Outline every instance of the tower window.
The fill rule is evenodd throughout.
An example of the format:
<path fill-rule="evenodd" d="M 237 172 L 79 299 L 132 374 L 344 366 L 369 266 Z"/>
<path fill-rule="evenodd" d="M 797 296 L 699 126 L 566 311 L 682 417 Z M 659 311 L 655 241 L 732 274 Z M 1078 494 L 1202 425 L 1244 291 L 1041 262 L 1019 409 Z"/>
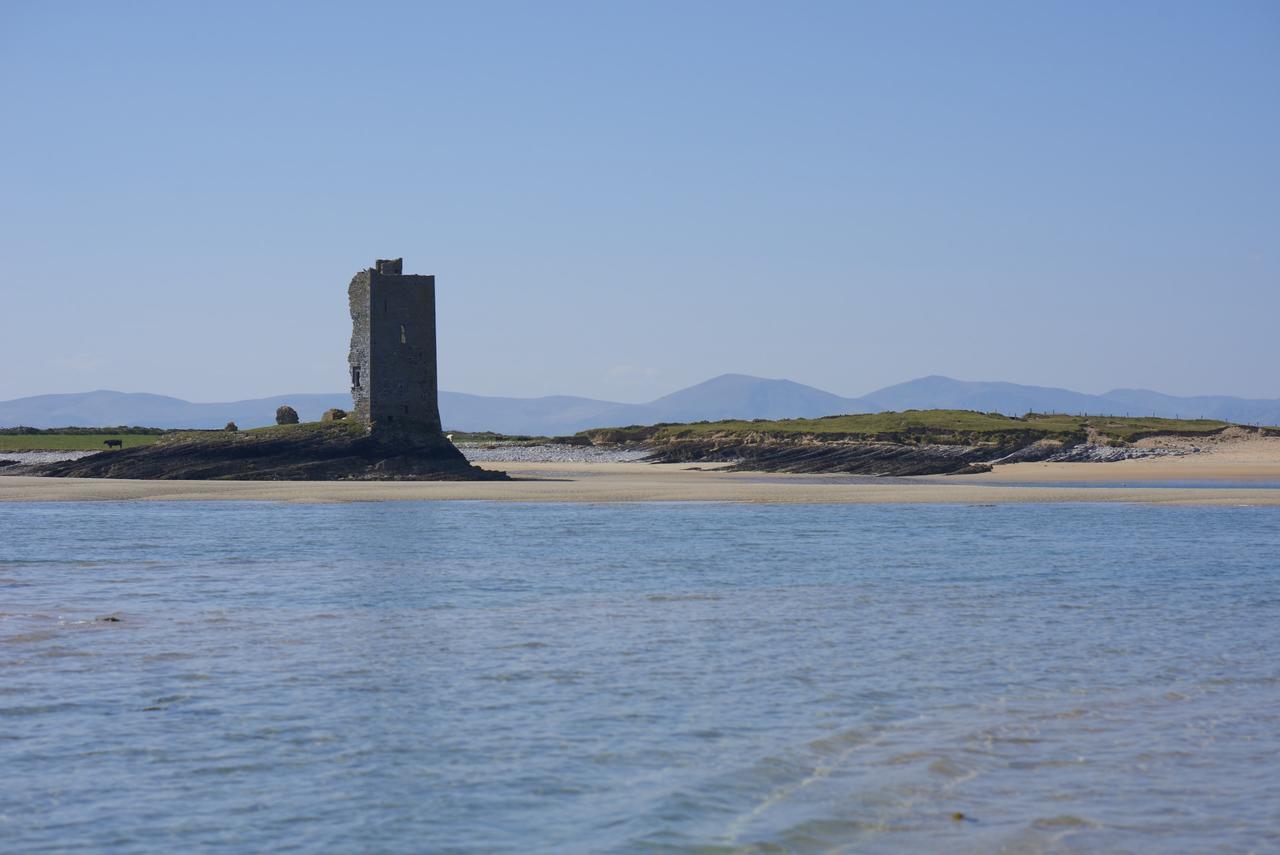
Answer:
<path fill-rule="evenodd" d="M 358 388 L 361 386 L 360 379 L 360 366 L 354 364 L 351 368 L 351 383 L 353 387 Z"/>
<path fill-rule="evenodd" d="M 406 334 L 405 327 L 402 323 L 400 326 L 400 342 L 405 345 L 406 342 Z"/>

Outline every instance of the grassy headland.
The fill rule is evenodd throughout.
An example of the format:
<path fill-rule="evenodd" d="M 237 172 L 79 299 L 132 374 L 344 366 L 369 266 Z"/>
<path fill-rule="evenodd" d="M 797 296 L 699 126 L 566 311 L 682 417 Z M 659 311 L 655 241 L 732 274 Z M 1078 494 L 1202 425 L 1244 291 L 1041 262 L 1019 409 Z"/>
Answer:
<path fill-rule="evenodd" d="M 663 443 L 679 440 L 746 438 L 789 440 L 808 438 L 820 441 L 848 441 L 951 445 L 1027 443 L 1039 440 L 1056 440 L 1064 443 L 1084 441 L 1092 435 L 1117 443 L 1130 443 L 1147 436 L 1166 435 L 1194 436 L 1216 433 L 1231 425 L 1217 420 L 1188 420 L 1052 414 L 1012 417 L 994 413 L 940 409 L 829 416 L 817 418 L 777 420 L 735 420 L 594 429 L 580 433 L 594 442 L 634 442 Z"/>
<path fill-rule="evenodd" d="M 437 432 L 398 427 L 395 431 L 378 431 L 363 423 L 339 421 L 273 426 L 241 431 L 214 430 L 170 432 L 145 447 L 136 447 L 40 466 L 39 474 L 66 477 L 153 479 L 330 480 L 476 480 L 505 478 L 504 473 L 473 468 L 461 453 Z"/>
<path fill-rule="evenodd" d="M 650 448 L 655 462 L 730 462 L 739 470 L 811 473 L 828 472 L 875 475 L 917 475 L 985 471 L 1000 462 L 1044 460 L 1096 461 L 1154 452 L 1124 448 L 1144 438 L 1157 436 L 1208 437 L 1233 426 L 1223 421 L 1037 414 L 1018 417 L 959 410 L 911 410 L 907 411 L 782 420 L 736 420 L 602 429 L 582 432 L 593 443 L 638 443 Z"/>
<path fill-rule="evenodd" d="M 547 437 L 452 431 L 454 443 L 521 444 L 567 443 L 572 444 L 603 444 L 626 443 L 663 444 L 678 440 L 752 438 L 756 439 L 885 442 L 913 444 L 965 445 L 976 444 L 1003 445 L 1047 439 L 1065 443 L 1080 442 L 1092 437 L 1118 446 L 1153 435 L 1191 436 L 1212 434 L 1231 426 L 1224 421 L 1037 414 L 1015 417 L 970 411 L 938 409 L 778 420 L 731 420 L 589 429 L 570 437 Z M 0 451 L 61 451 L 102 450 L 105 440 L 121 440 L 125 448 L 151 444 L 161 439 L 218 443 L 232 442 L 236 436 L 298 436 L 317 431 L 344 432 L 361 430 L 353 422 L 315 423 L 250 428 L 237 433 L 218 430 L 177 430 L 140 427 L 0 428 Z"/>
<path fill-rule="evenodd" d="M 77 427 L 42 429 L 24 427 L 0 428 L 0 452 L 79 451 L 104 451 L 106 440 L 119 440 L 125 449 L 151 445 L 160 442 L 197 442 L 220 443 L 234 442 L 237 437 L 303 436 L 309 433 L 321 430 L 340 434 L 345 433 L 356 435 L 364 429 L 347 422 L 329 423 L 315 422 L 292 425 L 280 425 L 236 431 L 226 431 L 219 429 L 170 429 L 139 427 Z"/>

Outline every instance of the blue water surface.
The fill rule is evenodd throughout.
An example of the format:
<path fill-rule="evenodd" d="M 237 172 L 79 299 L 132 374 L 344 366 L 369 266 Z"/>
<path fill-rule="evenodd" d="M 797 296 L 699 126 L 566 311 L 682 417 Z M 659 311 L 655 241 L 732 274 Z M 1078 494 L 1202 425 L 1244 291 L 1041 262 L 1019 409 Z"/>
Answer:
<path fill-rule="evenodd" d="M 1207 851 L 1280 849 L 1280 511 L 1263 508 L 1163 508 L 1102 504 L 959 506 L 554 505 L 428 502 L 309 505 L 179 502 L 0 504 L 0 850 L 439 852 Z"/>

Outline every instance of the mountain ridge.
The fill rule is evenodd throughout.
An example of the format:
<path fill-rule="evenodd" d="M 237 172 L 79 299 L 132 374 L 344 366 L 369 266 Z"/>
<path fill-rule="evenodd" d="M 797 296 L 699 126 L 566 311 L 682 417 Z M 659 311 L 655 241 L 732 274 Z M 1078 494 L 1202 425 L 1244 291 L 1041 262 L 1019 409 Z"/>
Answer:
<path fill-rule="evenodd" d="M 533 435 L 567 434 L 590 428 L 666 422 L 800 418 L 894 410 L 948 408 L 1021 415 L 1029 411 L 1219 419 L 1246 424 L 1280 424 L 1280 400 L 1214 395 L 1178 397 L 1149 390 L 1117 388 L 1098 396 L 1062 388 L 1024 385 L 1000 381 L 962 381 L 936 374 L 888 386 L 854 399 L 785 379 L 770 379 L 741 374 L 725 374 L 643 403 L 625 403 L 564 395 L 518 398 L 441 391 L 440 408 L 446 429 Z M 199 403 L 157 394 L 96 390 L 82 393 L 50 394 L 0 401 L 0 426 L 56 427 L 73 426 L 141 425 L 171 428 L 217 428 L 232 420 L 244 428 L 273 424 L 276 406 L 290 404 L 304 420 L 317 420 L 324 409 L 351 407 L 348 393 L 298 393 L 228 402 Z"/>

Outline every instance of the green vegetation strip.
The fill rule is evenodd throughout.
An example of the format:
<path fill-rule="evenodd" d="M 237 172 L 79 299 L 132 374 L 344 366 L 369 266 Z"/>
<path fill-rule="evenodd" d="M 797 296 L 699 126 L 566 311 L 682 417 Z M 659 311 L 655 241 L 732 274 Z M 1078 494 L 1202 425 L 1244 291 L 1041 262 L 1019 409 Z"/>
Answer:
<path fill-rule="evenodd" d="M 178 444 L 194 444 L 219 445 L 279 440 L 320 441 L 362 436 L 367 432 L 367 426 L 359 422 L 349 421 L 305 422 L 296 424 L 276 425 L 233 431 L 218 429 L 175 431 L 166 434 L 161 440 L 165 445 Z"/>
<path fill-rule="evenodd" d="M 59 434 L 42 433 L 38 434 L 0 434 L 0 452 L 41 451 L 106 451 L 105 440 L 120 440 L 123 449 L 152 444 L 160 438 L 160 434 L 123 434 L 113 433 Z"/>
<path fill-rule="evenodd" d="M 960 410 L 912 410 L 903 412 L 833 416 L 808 419 L 703 422 L 595 429 L 581 432 L 574 437 L 526 437 L 483 432 L 453 432 L 454 442 L 480 442 L 500 444 L 664 442 L 676 440 L 751 437 L 790 439 L 844 440 L 948 444 L 990 443 L 1000 445 L 1044 439 L 1081 442 L 1091 430 L 1109 442 L 1128 443 L 1151 435 L 1207 435 L 1231 426 L 1224 421 L 1029 414 L 1022 418 Z M 229 442 L 241 437 L 307 436 L 321 433 L 359 435 L 367 429 L 360 422 L 344 421 L 263 427 L 233 433 L 219 430 L 171 431 L 155 428 L 62 428 L 56 429 L 0 428 L 0 451 L 56 451 L 105 450 L 105 440 L 120 440 L 124 448 L 153 444 L 156 440 Z"/>
<path fill-rule="evenodd" d="M 575 444 L 575 437 L 557 437 L 522 435 L 510 435 L 488 431 L 480 432 L 454 431 L 445 430 L 445 433 L 449 435 L 455 444 L 462 443 L 505 445 L 539 445 L 551 443 L 564 443 Z"/>
<path fill-rule="evenodd" d="M 295 424 L 277 425 L 248 429 L 240 432 L 248 435 L 269 437 L 314 436 L 326 434 L 359 436 L 365 434 L 369 428 L 363 423 L 352 419 L 328 422 L 304 422 Z M 188 433 L 203 435 L 234 435 L 234 432 L 218 431 L 200 431 Z"/>

